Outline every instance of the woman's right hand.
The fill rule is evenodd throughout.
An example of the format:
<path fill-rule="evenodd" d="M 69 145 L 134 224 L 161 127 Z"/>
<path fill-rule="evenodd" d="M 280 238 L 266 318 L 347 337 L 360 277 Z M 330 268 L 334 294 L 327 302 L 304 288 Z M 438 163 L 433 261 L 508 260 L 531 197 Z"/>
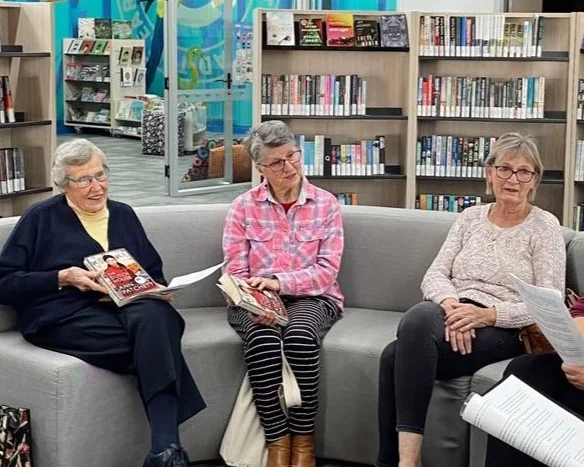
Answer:
<path fill-rule="evenodd" d="M 90 271 L 74 266 L 69 268 L 59 271 L 58 276 L 58 285 L 61 287 L 68 286 L 75 287 L 83 292 L 94 291 L 102 293 L 106 295 L 109 293 L 106 288 L 97 282 L 97 281 L 102 272 L 94 271 Z"/>
<path fill-rule="evenodd" d="M 451 347 L 454 352 L 458 352 L 463 355 L 470 354 L 472 350 L 472 341 L 476 336 L 475 330 L 473 329 L 464 332 L 451 330 L 448 326 L 445 326 L 445 341 L 450 343 Z"/>
<path fill-rule="evenodd" d="M 250 314 L 251 320 L 256 324 L 260 324 L 268 326 L 272 326 L 272 327 L 276 325 L 276 313 L 273 311 L 269 311 L 262 315 Z"/>

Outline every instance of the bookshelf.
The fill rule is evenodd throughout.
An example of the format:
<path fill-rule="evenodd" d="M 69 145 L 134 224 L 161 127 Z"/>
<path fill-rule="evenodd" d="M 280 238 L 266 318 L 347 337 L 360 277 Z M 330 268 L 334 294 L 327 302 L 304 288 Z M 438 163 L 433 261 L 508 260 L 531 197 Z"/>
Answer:
<path fill-rule="evenodd" d="M 9 77 L 16 122 L 0 123 L 0 148 L 19 148 L 22 154 L 25 183 L 22 189 L 8 193 L 0 189 L 0 216 L 6 217 L 21 214 L 32 204 L 50 196 L 53 191 L 50 173 L 52 158 L 56 144 L 54 57 L 53 5 L 49 3 L 32 3 L 0 2 L 0 31 L 2 31 L 2 49 L 0 53 L 0 75 Z M 3 186 L 5 171 L 1 170 L 0 178 Z M 4 159 L 1 163 L 4 170 L 7 161 Z M 9 152 L 1 151 L 4 155 Z"/>
<path fill-rule="evenodd" d="M 366 102 L 362 113 L 346 115 L 270 115 L 262 111 L 261 106 L 254 105 L 254 124 L 271 119 L 280 119 L 286 121 L 296 135 L 306 135 L 308 140 L 313 135 L 325 135 L 336 145 L 347 145 L 384 135 L 386 139 L 386 173 L 368 176 L 353 174 L 335 176 L 309 175 L 312 183 L 334 193 L 356 192 L 360 204 L 401 207 L 406 207 L 406 179 L 404 170 L 408 151 L 407 130 L 410 117 L 408 106 L 409 69 L 412 65 L 412 56 L 408 47 L 392 49 L 369 47 L 329 47 L 325 45 L 308 47 L 292 46 L 266 46 L 266 12 L 275 10 L 256 9 L 254 20 L 254 30 L 262 33 L 254 33 L 254 83 L 262 83 L 262 75 L 292 75 L 296 74 L 330 76 L 356 75 L 366 81 Z M 318 18 L 325 22 L 327 11 L 294 10 L 295 24 L 302 17 Z M 383 12 L 352 12 L 357 19 L 378 21 Z M 253 86 L 254 103 L 262 102 L 262 86 Z"/>
<path fill-rule="evenodd" d="M 584 28 L 584 13 L 550 14 L 512 13 L 495 15 L 479 14 L 462 16 L 458 14 L 407 12 L 409 47 L 404 49 L 307 47 L 299 45 L 297 26 L 295 46 L 266 46 L 266 20 L 267 10 L 257 9 L 254 20 L 254 124 L 270 119 L 282 119 L 290 125 L 295 134 L 314 135 L 323 134 L 341 144 L 381 135 L 386 137 L 386 173 L 368 176 L 308 176 L 313 183 L 332 192 L 356 192 L 359 204 L 412 208 L 419 207 L 420 194 L 470 196 L 480 196 L 483 203 L 491 200 L 485 194 L 485 181 L 481 162 L 493 138 L 507 131 L 516 131 L 533 136 L 537 141 L 545 169 L 545 176 L 539 188 L 535 204 L 553 213 L 563 225 L 572 226 L 575 204 L 584 203 L 584 169 L 581 181 L 574 181 L 576 139 L 584 140 L 584 119 L 577 121 L 578 78 L 584 79 L 584 54 L 580 53 L 581 32 Z M 337 116 L 307 115 L 266 115 L 262 105 L 266 99 L 262 78 L 266 75 L 312 74 L 357 74 L 367 79 L 366 115 Z M 476 169 L 463 173 L 452 167 L 452 172 L 421 171 L 418 153 L 422 142 L 435 144 L 437 135 L 444 147 L 478 148 L 469 160 Z M 466 96 L 474 89 L 477 104 L 483 103 L 464 114 L 461 88 L 467 86 Z M 463 23 L 476 34 L 469 35 L 467 48 L 461 47 L 436 31 L 444 31 L 459 43 L 464 37 L 460 31 Z M 329 11 L 294 10 L 294 21 L 305 17 L 325 19 Z M 381 16 L 400 12 L 352 12 L 355 19 L 377 19 Z M 433 89 L 436 101 L 423 101 L 424 92 Z M 447 95 L 458 96 L 458 104 L 455 99 L 443 106 Z M 438 112 L 426 111 L 420 107 L 435 106 Z M 254 169 L 253 182 L 259 184 L 259 176 Z M 494 99 L 485 100 L 489 94 L 479 89 L 489 90 Z M 438 152 L 438 160 L 451 150 Z"/>
<path fill-rule="evenodd" d="M 133 114 L 127 112 L 120 112 L 123 100 L 131 100 L 146 93 L 144 40 L 116 39 L 88 40 L 67 38 L 63 40 L 63 61 L 65 124 L 74 128 L 78 131 L 87 127 L 105 129 L 116 135 L 140 136 L 141 114 L 138 108 Z M 124 72 L 131 74 L 130 85 L 124 86 Z M 84 43 L 92 43 L 88 53 L 81 53 Z M 120 62 L 123 53 L 128 54 L 128 61 Z M 107 45 L 98 48 L 99 43 Z M 142 51 L 138 56 L 133 53 Z"/>

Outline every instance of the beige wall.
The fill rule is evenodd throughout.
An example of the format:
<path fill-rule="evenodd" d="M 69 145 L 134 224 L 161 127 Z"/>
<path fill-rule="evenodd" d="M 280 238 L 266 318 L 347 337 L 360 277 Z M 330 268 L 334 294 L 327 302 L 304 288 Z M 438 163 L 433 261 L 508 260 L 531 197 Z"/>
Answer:
<path fill-rule="evenodd" d="M 542 0 L 507 0 L 508 4 L 508 10 L 506 11 L 513 12 L 542 12 Z"/>

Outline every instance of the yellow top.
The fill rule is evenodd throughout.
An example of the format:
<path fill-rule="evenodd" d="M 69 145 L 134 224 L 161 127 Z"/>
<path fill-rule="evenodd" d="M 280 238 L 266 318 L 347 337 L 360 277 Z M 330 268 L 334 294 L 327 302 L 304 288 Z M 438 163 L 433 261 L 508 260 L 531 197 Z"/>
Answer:
<path fill-rule="evenodd" d="M 67 197 L 66 197 L 68 205 L 71 207 L 78 217 L 81 223 L 89 235 L 101 245 L 104 251 L 108 251 L 109 246 L 108 237 L 108 228 L 109 212 L 106 205 L 102 210 L 95 213 L 88 213 L 83 211 L 78 207 Z"/>

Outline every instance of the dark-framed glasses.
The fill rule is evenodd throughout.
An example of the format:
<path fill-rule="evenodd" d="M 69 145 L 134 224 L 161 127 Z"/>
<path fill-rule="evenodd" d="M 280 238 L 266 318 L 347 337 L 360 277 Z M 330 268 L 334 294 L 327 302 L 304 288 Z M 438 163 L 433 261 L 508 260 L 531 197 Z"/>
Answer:
<path fill-rule="evenodd" d="M 523 183 L 527 183 L 531 182 L 536 172 L 526 169 L 522 169 L 514 170 L 509 167 L 505 166 L 494 166 L 496 171 L 496 175 L 500 178 L 506 180 L 510 178 L 514 174 L 515 174 L 517 181 Z"/>
<path fill-rule="evenodd" d="M 285 163 L 288 162 L 294 164 L 300 161 L 302 156 L 302 153 L 300 149 L 295 149 L 295 150 L 287 154 L 282 158 L 275 160 L 269 164 L 259 164 L 268 168 L 275 173 L 282 172 L 285 167 Z"/>
<path fill-rule="evenodd" d="M 67 176 L 67 180 L 74 183 L 78 188 L 87 188 L 91 184 L 94 179 L 98 182 L 104 182 L 108 179 L 109 173 L 109 169 L 106 165 L 102 170 L 94 174 L 81 177 L 74 179 Z"/>

